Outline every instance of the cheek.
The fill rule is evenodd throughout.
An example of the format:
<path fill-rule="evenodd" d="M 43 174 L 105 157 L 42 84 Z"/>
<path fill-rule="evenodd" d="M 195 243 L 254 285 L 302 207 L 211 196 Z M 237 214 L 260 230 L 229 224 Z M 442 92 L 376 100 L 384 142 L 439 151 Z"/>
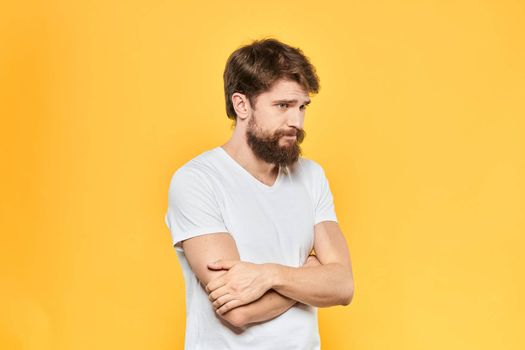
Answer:
<path fill-rule="evenodd" d="M 274 132 L 280 129 L 282 129 L 285 124 L 285 119 L 280 115 L 274 111 L 268 110 L 266 111 L 261 111 L 261 113 L 258 113 L 257 120 L 258 124 L 264 129 L 273 133 Z"/>

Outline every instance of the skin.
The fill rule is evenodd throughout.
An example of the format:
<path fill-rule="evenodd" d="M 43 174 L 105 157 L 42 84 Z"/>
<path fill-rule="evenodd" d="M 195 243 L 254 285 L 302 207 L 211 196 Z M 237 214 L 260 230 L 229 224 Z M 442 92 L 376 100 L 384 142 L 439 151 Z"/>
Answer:
<path fill-rule="evenodd" d="M 207 262 L 216 259 L 223 258 L 238 261 L 239 255 L 235 242 L 229 233 L 213 233 L 199 236 L 183 241 L 183 247 L 187 259 L 192 269 L 204 288 L 207 283 L 225 274 L 225 270 L 219 269 L 214 270 L 207 267 Z M 268 290 L 262 297 L 252 302 L 233 309 L 225 313 L 217 313 L 218 316 L 225 321 L 225 325 L 230 327 L 241 328 L 254 323 L 266 321 L 271 319 L 283 313 L 293 306 L 297 301 L 282 295 L 273 290 Z M 320 263 L 315 256 L 310 256 L 303 266 L 308 267 L 319 266 Z"/>
<path fill-rule="evenodd" d="M 299 302 L 318 307 L 327 307 L 337 305 L 348 305 L 353 297 L 354 286 L 350 258 L 344 237 L 336 222 L 325 221 L 316 225 L 314 230 L 315 238 L 314 248 L 320 265 L 311 267 L 307 266 L 297 268 L 276 264 L 256 264 L 234 260 L 221 260 L 208 264 L 209 268 L 217 270 L 222 269 L 229 270 L 226 274 L 220 276 L 206 285 L 206 290 L 218 314 L 224 314 L 237 307 L 250 303 L 270 289 Z"/>
<path fill-rule="evenodd" d="M 314 249 L 317 257 L 310 257 L 302 267 L 295 268 L 278 264 L 257 264 L 240 261 L 238 251 L 230 234 L 226 233 L 217 233 L 198 236 L 182 242 L 188 262 L 209 295 L 209 299 L 219 316 L 230 325 L 236 327 L 244 327 L 249 324 L 268 320 L 285 312 L 297 302 L 320 307 L 349 304 L 353 298 L 354 290 L 353 273 L 346 241 L 337 222 L 323 221 L 314 226 Z M 294 134 L 303 128 L 306 107 L 310 101 L 309 94 L 297 82 L 286 80 L 277 80 L 269 90 L 259 95 L 253 107 L 245 95 L 238 93 L 232 94 L 232 100 L 237 116 L 235 129 L 229 141 L 222 146 L 236 161 L 261 182 L 271 186 L 275 181 L 278 174 L 278 166 L 257 158 L 246 141 L 246 131 L 253 117 L 257 122 L 254 130 L 259 135 L 271 135 L 275 133 Z M 294 136 L 283 136 L 278 143 L 283 147 L 291 147 L 298 140 Z"/>
<path fill-rule="evenodd" d="M 270 90 L 259 95 L 256 99 L 254 108 L 244 94 L 236 93 L 232 94 L 232 102 L 237 114 L 236 126 L 230 140 L 222 146 L 236 161 L 255 177 L 267 185 L 273 185 L 278 173 L 278 166 L 258 159 L 249 146 L 246 140 L 246 132 L 249 126 L 250 119 L 256 118 L 256 131 L 260 134 L 273 134 L 279 131 L 289 134 L 296 134 L 298 130 L 302 130 L 304 125 L 305 110 L 310 101 L 308 93 L 296 82 L 285 80 L 278 80 Z M 295 136 L 282 136 L 279 142 L 282 147 L 291 146 L 298 140 Z"/>

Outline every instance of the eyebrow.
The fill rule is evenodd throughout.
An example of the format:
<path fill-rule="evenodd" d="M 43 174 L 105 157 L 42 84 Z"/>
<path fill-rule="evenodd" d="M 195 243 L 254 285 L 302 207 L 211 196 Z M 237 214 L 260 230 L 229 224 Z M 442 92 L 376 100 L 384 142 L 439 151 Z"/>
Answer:
<path fill-rule="evenodd" d="M 293 99 L 289 100 L 283 99 L 284 100 L 279 100 L 273 101 L 274 104 L 279 103 L 285 103 L 294 104 L 298 103 L 298 101 L 297 99 Z M 308 101 L 305 101 L 304 105 L 309 105 L 311 102 L 311 100 L 306 100 Z"/>

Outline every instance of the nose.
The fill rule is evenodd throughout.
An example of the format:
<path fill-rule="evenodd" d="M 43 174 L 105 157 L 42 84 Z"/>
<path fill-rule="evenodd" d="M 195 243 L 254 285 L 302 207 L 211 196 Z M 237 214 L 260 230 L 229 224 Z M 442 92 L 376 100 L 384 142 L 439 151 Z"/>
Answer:
<path fill-rule="evenodd" d="M 290 112 L 288 116 L 288 125 L 289 127 L 293 127 L 297 129 L 301 129 L 303 128 L 304 118 L 304 113 L 301 109 L 297 108 L 293 108 Z"/>

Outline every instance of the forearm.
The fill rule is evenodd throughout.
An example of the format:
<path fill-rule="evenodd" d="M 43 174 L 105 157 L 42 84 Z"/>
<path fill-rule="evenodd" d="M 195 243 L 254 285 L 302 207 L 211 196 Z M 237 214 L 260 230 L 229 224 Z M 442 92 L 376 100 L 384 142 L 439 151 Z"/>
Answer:
<path fill-rule="evenodd" d="M 330 263 L 322 265 L 316 266 L 291 267 L 278 264 L 267 264 L 272 278 L 272 288 L 279 293 L 290 298 L 305 304 L 320 307 L 325 307 L 337 305 L 348 305 L 353 297 L 353 280 L 352 273 L 342 265 L 337 263 Z"/>
<path fill-rule="evenodd" d="M 232 323 L 231 320 L 238 327 L 242 327 L 252 323 L 267 321 L 276 317 L 282 314 L 292 307 L 297 301 L 280 294 L 273 290 L 268 290 L 262 297 L 251 303 L 237 307 L 220 316 Z"/>
<path fill-rule="evenodd" d="M 281 294 L 270 288 L 262 297 L 248 304 L 243 305 L 233 309 L 219 316 L 221 316 L 231 324 L 238 327 L 242 327 L 249 324 L 266 321 L 276 317 L 282 314 L 292 307 L 297 301 Z M 316 257 L 311 254 L 303 266 L 320 266 L 320 263 Z"/>

